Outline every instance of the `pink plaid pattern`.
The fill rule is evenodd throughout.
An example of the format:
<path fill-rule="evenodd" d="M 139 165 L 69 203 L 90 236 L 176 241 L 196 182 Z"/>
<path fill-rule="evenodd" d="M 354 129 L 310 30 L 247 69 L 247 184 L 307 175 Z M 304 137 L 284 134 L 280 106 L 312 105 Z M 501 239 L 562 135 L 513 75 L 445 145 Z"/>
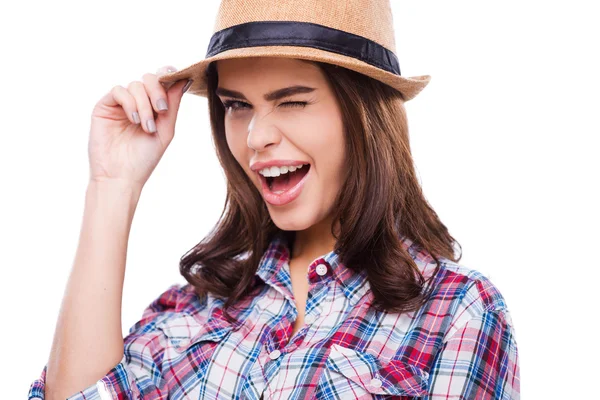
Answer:
<path fill-rule="evenodd" d="M 357 273 L 346 267 L 333 251 L 314 260 L 308 267 L 309 293 L 305 313 L 305 325 L 292 337 L 293 323 L 298 314 L 293 295 L 289 267 L 289 248 L 282 236 L 275 236 L 257 268 L 254 292 L 234 312 L 236 323 L 228 323 L 222 312 L 223 301 L 210 296 L 198 298 L 190 285 L 172 285 L 144 310 L 142 318 L 131 327 L 125 342 L 123 359 L 95 384 L 72 395 L 69 399 L 326 399 L 520 399 L 520 387 L 518 354 L 513 325 L 505 300 L 497 288 L 481 273 L 445 259 L 433 282 L 436 288 L 426 305 L 415 312 L 401 314 L 375 311 L 371 306 L 373 298 L 365 272 Z M 434 260 L 407 237 L 402 243 L 427 278 L 435 268 Z M 30 386 L 29 399 L 44 398 L 45 366 L 40 376 Z"/>

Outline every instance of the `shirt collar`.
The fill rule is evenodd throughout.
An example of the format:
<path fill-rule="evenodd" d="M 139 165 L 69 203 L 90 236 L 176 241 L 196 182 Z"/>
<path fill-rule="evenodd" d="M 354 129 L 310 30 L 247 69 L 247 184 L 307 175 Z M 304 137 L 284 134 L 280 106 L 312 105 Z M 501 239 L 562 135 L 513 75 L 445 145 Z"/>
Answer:
<path fill-rule="evenodd" d="M 366 271 L 356 272 L 344 265 L 341 260 L 339 254 L 333 250 L 312 261 L 308 267 L 308 277 L 311 285 L 321 280 L 334 279 L 340 284 L 341 289 L 352 305 L 356 304 L 370 289 Z M 266 283 L 274 287 L 288 297 L 292 297 L 289 271 L 290 249 L 285 233 L 281 231 L 274 235 L 259 263 L 256 275 Z M 408 251 L 417 264 L 428 263 L 430 259 L 424 252 L 419 251 L 415 243 L 405 236 L 401 236 L 401 243 L 404 249 Z M 327 268 L 327 273 L 321 277 L 316 271 L 316 267 L 320 264 L 324 264 Z"/>

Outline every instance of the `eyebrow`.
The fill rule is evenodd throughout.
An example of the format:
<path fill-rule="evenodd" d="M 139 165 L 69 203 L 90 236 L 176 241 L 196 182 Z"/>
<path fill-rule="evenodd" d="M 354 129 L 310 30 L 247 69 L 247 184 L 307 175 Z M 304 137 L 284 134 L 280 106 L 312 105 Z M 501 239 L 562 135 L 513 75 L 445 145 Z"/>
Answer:
<path fill-rule="evenodd" d="M 315 91 L 317 89 L 309 87 L 297 85 L 283 88 L 264 94 L 263 98 L 267 101 L 273 101 L 277 100 L 297 94 L 308 93 Z M 220 96 L 224 96 L 242 99 L 243 101 L 248 99 L 240 92 L 220 87 L 216 89 L 215 93 Z"/>

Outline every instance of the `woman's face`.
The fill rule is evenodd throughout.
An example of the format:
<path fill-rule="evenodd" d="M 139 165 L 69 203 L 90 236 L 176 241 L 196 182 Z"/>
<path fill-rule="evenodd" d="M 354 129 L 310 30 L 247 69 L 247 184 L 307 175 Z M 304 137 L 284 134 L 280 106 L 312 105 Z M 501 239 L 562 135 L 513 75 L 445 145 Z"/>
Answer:
<path fill-rule="evenodd" d="M 225 106 L 225 126 L 227 143 L 233 155 L 262 195 L 273 221 L 280 229 L 294 231 L 305 230 L 330 216 L 332 205 L 341 186 L 344 173 L 345 147 L 342 115 L 337 100 L 322 71 L 315 65 L 296 59 L 269 57 L 221 60 L 217 62 L 218 86 L 216 93 Z M 298 91 L 288 90 L 296 86 Z"/>

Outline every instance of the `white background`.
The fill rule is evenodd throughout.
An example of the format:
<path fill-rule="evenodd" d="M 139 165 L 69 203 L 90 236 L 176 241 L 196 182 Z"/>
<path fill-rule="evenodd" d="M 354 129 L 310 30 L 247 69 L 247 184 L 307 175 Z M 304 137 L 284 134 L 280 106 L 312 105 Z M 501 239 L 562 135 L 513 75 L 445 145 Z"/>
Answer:
<path fill-rule="evenodd" d="M 497 2 L 465 1 L 446 2 L 394 1 L 397 52 L 403 76 L 430 74 L 433 79 L 419 96 L 407 103 L 413 152 L 425 195 L 463 249 L 462 265 L 484 272 L 503 293 L 513 317 L 521 364 L 522 394 L 527 399 L 589 398 L 598 372 L 598 331 L 592 327 L 597 317 L 599 195 L 598 190 L 599 78 L 597 14 L 586 1 L 540 2 L 522 0 Z M 2 399 L 24 398 L 32 381 L 38 377 L 48 357 L 58 311 L 77 245 L 88 175 L 87 146 L 91 110 L 99 98 L 116 84 L 124 85 L 169 63 L 181 69 L 205 57 L 219 1 L 106 1 L 100 2 L 34 1 L 3 4 L 0 11 L 1 54 L 0 231 L 1 292 L 4 306 L 1 331 L 3 348 L 0 372 Z M 172 283 L 185 283 L 178 271 L 179 258 L 206 235 L 220 214 L 224 199 L 224 179 L 211 142 L 206 99 L 187 94 L 182 101 L 174 139 L 143 191 L 131 231 L 123 303 L 124 334 L 148 304 Z"/>

